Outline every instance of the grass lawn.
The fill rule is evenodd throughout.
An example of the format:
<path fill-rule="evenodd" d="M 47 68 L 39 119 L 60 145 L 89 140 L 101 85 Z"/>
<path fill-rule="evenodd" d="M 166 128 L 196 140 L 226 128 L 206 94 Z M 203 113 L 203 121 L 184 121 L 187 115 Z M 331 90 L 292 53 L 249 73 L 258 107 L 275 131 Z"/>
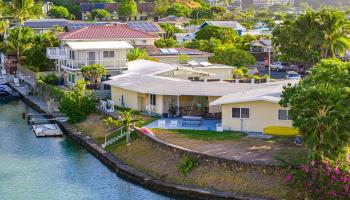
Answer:
<path fill-rule="evenodd" d="M 162 129 L 152 129 L 152 130 L 155 134 L 163 132 L 169 133 L 178 134 L 185 136 L 187 138 L 199 140 L 211 141 L 230 140 L 234 140 L 239 139 L 245 136 L 246 134 L 242 132 L 228 132 L 230 131 L 219 132 L 203 130 L 197 130 L 177 129 L 166 129 L 168 130 Z"/>

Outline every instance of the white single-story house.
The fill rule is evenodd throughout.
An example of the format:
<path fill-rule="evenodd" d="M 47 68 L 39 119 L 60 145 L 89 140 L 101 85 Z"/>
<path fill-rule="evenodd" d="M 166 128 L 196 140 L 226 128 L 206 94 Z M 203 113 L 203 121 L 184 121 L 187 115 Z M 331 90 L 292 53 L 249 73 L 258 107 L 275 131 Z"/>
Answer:
<path fill-rule="evenodd" d="M 236 31 L 239 36 L 241 36 L 247 29 L 242 25 L 239 22 L 235 21 L 206 21 L 201 25 L 199 26 L 198 31 L 202 29 L 207 26 L 212 26 L 225 27 L 230 28 Z"/>
<path fill-rule="evenodd" d="M 290 120 L 288 108 L 281 107 L 279 104 L 283 87 L 286 83 L 282 84 L 276 84 L 275 86 L 249 90 L 244 90 L 221 97 L 210 103 L 211 106 L 221 106 L 222 116 L 222 125 L 224 130 L 252 132 L 262 132 L 265 127 L 272 126 L 292 127 L 292 121 Z"/>

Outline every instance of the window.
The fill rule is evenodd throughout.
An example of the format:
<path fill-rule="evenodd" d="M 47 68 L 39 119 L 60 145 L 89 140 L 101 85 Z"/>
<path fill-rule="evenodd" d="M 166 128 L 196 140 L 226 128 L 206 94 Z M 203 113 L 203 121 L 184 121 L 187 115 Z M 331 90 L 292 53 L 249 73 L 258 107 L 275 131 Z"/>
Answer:
<path fill-rule="evenodd" d="M 291 120 L 290 116 L 289 115 L 289 110 L 280 109 L 279 111 L 278 109 L 278 119 L 281 120 Z"/>
<path fill-rule="evenodd" d="M 156 95 L 154 94 L 150 94 L 150 104 L 154 106 L 156 105 Z"/>
<path fill-rule="evenodd" d="M 232 108 L 232 117 L 235 118 L 246 119 L 250 117 L 250 109 L 248 108 Z"/>
<path fill-rule="evenodd" d="M 142 40 L 143 44 L 146 44 L 147 42 L 147 40 Z"/>
<path fill-rule="evenodd" d="M 69 72 L 68 77 L 68 81 L 69 83 L 73 83 L 74 85 L 75 81 L 75 74 L 70 74 Z"/>
<path fill-rule="evenodd" d="M 113 58 L 114 56 L 114 51 L 103 51 L 103 57 L 106 58 Z"/>
<path fill-rule="evenodd" d="M 70 51 L 69 59 L 70 58 L 71 59 L 75 59 L 75 52 L 74 51 Z"/>

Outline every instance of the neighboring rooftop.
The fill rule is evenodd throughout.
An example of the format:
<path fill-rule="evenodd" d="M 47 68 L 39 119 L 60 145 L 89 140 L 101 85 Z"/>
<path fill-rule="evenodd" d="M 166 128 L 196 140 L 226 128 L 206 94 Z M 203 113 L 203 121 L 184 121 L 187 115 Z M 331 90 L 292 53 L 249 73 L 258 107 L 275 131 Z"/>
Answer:
<path fill-rule="evenodd" d="M 176 69 L 178 67 L 174 64 L 166 63 L 162 62 L 158 62 L 147 60 L 140 59 L 136 60 L 128 62 L 128 70 L 123 73 L 133 73 L 148 74 L 150 75 L 158 73 L 164 71 L 168 71 Z"/>
<path fill-rule="evenodd" d="M 186 48 L 159 48 L 152 46 L 150 47 L 145 47 L 149 56 L 168 56 L 166 57 L 173 56 L 177 56 L 183 54 L 191 56 L 208 56 L 208 57 L 213 55 L 214 54 L 198 50 Z"/>
<path fill-rule="evenodd" d="M 24 22 L 24 26 L 32 28 L 52 28 L 56 26 L 64 28 L 63 27 L 70 22 L 68 21 L 70 20 L 62 19 L 39 19 L 37 20 L 29 20 Z"/>
<path fill-rule="evenodd" d="M 76 30 L 71 32 L 61 34 L 57 37 L 62 40 L 90 40 L 103 39 L 107 40 L 120 39 L 143 39 L 141 38 L 150 39 L 158 39 L 159 37 L 153 34 L 148 33 L 137 30 L 131 28 L 126 25 L 116 24 L 112 24 L 114 25 L 100 26 L 91 26 Z"/>
<path fill-rule="evenodd" d="M 77 30 L 91 26 L 103 26 L 111 24 L 111 22 L 92 22 L 76 21 L 71 21 L 67 23 L 65 27 L 66 31 L 68 32 Z M 113 23 L 117 23 L 119 22 L 115 22 Z"/>
<path fill-rule="evenodd" d="M 198 28 L 200 29 L 208 25 L 213 26 L 226 27 L 231 28 L 235 30 L 246 31 L 246 28 L 239 23 L 240 22 L 234 21 L 206 21 Z"/>
<path fill-rule="evenodd" d="M 131 28 L 145 32 L 152 33 L 165 33 L 165 31 L 157 24 L 152 22 L 144 21 L 129 21 L 128 20 L 127 25 Z"/>
<path fill-rule="evenodd" d="M 112 77 L 112 79 L 103 83 L 105 84 L 136 92 L 149 94 L 170 95 L 180 95 L 203 96 L 215 96 L 220 97 L 229 94 L 234 93 L 261 88 L 274 87 L 274 84 L 270 83 L 264 84 L 237 84 L 222 82 L 196 82 L 171 78 L 150 75 L 146 74 L 133 73 L 124 74 Z"/>
<path fill-rule="evenodd" d="M 270 47 L 272 46 L 272 42 L 271 40 L 261 39 L 262 40 L 257 40 L 252 42 L 251 45 L 254 46 L 266 47 Z"/>

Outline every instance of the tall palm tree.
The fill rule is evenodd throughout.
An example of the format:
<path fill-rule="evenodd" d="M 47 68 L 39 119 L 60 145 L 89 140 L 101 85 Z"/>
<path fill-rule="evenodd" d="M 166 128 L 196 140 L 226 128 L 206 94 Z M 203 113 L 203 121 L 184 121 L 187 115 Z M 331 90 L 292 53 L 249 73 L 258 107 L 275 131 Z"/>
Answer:
<path fill-rule="evenodd" d="M 13 1 L 7 4 L 6 3 L 6 8 L 3 12 L 8 16 L 12 17 L 13 19 L 18 21 L 19 25 L 19 29 L 17 37 L 20 42 L 20 40 L 22 32 L 22 28 L 24 24 L 25 21 L 31 19 L 37 19 L 41 16 L 43 15 L 42 8 L 42 3 L 34 3 L 34 0 L 11 0 Z M 19 51 L 21 43 L 19 42 L 18 41 L 18 46 L 16 47 L 17 57 L 19 61 L 20 59 L 20 51 Z"/>
<path fill-rule="evenodd" d="M 343 54 L 348 49 L 350 49 L 350 39 L 348 35 L 350 34 L 350 22 L 346 18 L 345 14 L 343 12 L 325 8 L 325 9 L 321 10 L 319 14 L 319 19 L 318 21 L 319 25 L 319 29 L 322 34 L 322 39 L 321 50 L 323 58 L 335 57 L 336 53 Z"/>

